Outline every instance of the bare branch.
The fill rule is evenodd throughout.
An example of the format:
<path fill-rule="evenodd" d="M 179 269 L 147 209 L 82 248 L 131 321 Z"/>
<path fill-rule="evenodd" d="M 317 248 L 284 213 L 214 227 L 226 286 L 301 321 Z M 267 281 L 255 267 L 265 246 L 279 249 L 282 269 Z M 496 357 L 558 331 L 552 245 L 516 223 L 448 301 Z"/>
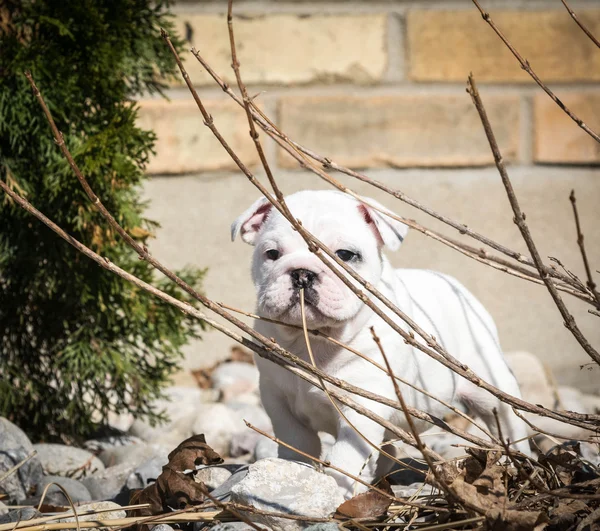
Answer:
<path fill-rule="evenodd" d="M 553 282 L 544 271 L 545 267 L 532 237 L 525 219 L 525 215 L 521 210 L 515 193 L 508 175 L 496 140 L 472 74 L 468 78 L 468 91 L 479 114 L 494 157 L 495 162 L 499 172 L 514 214 L 514 222 L 518 227 L 544 282 L 564 320 L 565 325 L 588 355 L 600 366 L 600 355 L 585 338 L 579 329 L 574 319 L 566 307 Z"/>
<path fill-rule="evenodd" d="M 325 172 L 322 168 L 330 168 L 350 176 L 375 187 L 403 202 L 428 214 L 436 219 L 502 253 L 525 265 L 535 268 L 535 264 L 529 257 L 505 247 L 474 231 L 464 224 L 455 221 L 438 213 L 401 192 L 363 174 L 339 165 L 330 159 L 319 155 L 295 142 L 288 137 L 257 107 L 252 104 L 251 112 L 253 120 L 283 149 L 303 167 L 308 169 L 338 189 L 356 196 L 354 192 Z M 398 219 L 412 228 L 478 261 L 510 274 L 536 283 L 543 284 L 536 269 L 530 270 L 491 254 L 483 249 L 477 249 L 428 229 L 411 219 L 398 217 Z M 556 287 L 595 306 L 595 300 L 585 292 L 581 293 L 579 287 L 567 276 L 550 267 L 545 270 L 548 275 L 558 279 L 575 288 L 574 290 L 561 286 Z M 245 108 L 245 104 L 217 74 L 202 57 L 196 49 L 192 48 L 192 53 L 224 91 L 239 105 Z M 323 167 L 316 166 L 310 159 L 319 162 Z"/>
<path fill-rule="evenodd" d="M 561 0 L 563 4 L 573 19 L 582 30 L 597 47 L 600 48 L 600 42 L 583 23 L 578 17 L 565 0 Z"/>
<path fill-rule="evenodd" d="M 483 18 L 490 26 L 519 62 L 523 70 L 527 72 L 544 91 L 576 124 L 595 140 L 600 143 L 600 136 L 590 128 L 565 105 L 541 80 L 533 70 L 527 60 L 522 57 L 493 21 L 489 13 L 484 11 L 477 0 L 472 0 L 475 5 L 480 12 Z"/>
<path fill-rule="evenodd" d="M 587 285 L 597 300 L 600 304 L 600 295 L 596 290 L 596 285 L 593 279 L 584 244 L 584 236 L 581 229 L 577 206 L 576 203 L 575 191 L 572 190 L 569 197 L 572 207 L 575 221 L 577 234 L 577 243 L 580 249 L 587 277 Z"/>

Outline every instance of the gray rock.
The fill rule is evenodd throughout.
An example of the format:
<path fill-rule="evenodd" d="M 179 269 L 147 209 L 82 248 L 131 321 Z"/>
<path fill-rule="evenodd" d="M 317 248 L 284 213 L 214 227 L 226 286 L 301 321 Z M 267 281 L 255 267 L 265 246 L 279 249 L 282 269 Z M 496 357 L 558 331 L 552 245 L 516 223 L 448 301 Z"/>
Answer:
<path fill-rule="evenodd" d="M 246 477 L 249 469 L 248 465 L 241 465 L 237 470 L 233 471 L 233 474 L 223 483 L 210 493 L 211 495 L 221 501 L 226 502 L 231 500 L 231 492 L 234 486 L 236 485 Z"/>
<path fill-rule="evenodd" d="M 249 453 L 253 453 L 256 445 L 264 436 L 244 425 L 244 427 L 240 432 L 233 433 L 230 444 L 229 453 L 232 457 L 235 457 Z M 272 425 L 270 419 L 262 407 L 249 405 L 229 405 L 236 415 L 259 429 L 268 433 L 273 433 Z"/>
<path fill-rule="evenodd" d="M 303 529 L 308 526 L 311 518 L 321 518 L 330 516 L 344 500 L 343 494 L 333 478 L 319 472 L 307 465 L 275 458 L 269 458 L 257 462 L 249 466 L 248 474 L 232 488 L 231 501 L 249 505 L 259 509 L 306 516 L 306 521 L 290 520 L 262 514 L 247 513 L 248 518 L 257 523 L 268 525 L 275 531 L 295 531 Z"/>
<path fill-rule="evenodd" d="M 126 485 L 128 478 L 135 469 L 129 465 L 125 463 L 101 470 L 89 477 L 84 478 L 82 481 L 89 491 L 93 500 L 109 500 L 116 497 Z"/>
<path fill-rule="evenodd" d="M 278 456 L 278 449 L 279 445 L 275 442 L 265 437 L 261 437 L 255 446 L 254 451 L 254 461 L 259 461 L 259 460 Z"/>
<path fill-rule="evenodd" d="M 60 485 L 65 489 L 73 502 L 74 503 L 87 502 L 92 501 L 92 497 L 90 493 L 83 483 L 75 479 L 56 476 L 45 476 L 37 486 L 36 491 L 36 498 L 40 498 L 45 488 L 52 483 Z M 56 505 L 68 505 L 69 501 L 61 489 L 57 485 L 53 485 L 48 488 L 45 499 L 45 503 Z"/>
<path fill-rule="evenodd" d="M 162 473 L 163 466 L 167 464 L 168 460 L 166 453 L 163 457 L 154 457 L 142 463 L 131 472 L 126 481 L 126 485 L 128 489 L 144 488 L 155 481 L 158 476 Z"/>
<path fill-rule="evenodd" d="M 244 423 L 240 414 L 236 413 L 224 404 L 215 403 L 213 404 L 205 404 L 196 411 L 196 419 L 193 425 L 193 432 L 205 435 L 206 441 L 212 448 L 222 456 L 228 455 L 233 435 L 248 429 Z"/>
<path fill-rule="evenodd" d="M 333 522 L 321 522 L 311 525 L 304 530 L 306 531 L 338 531 L 339 527 L 337 523 Z"/>
<path fill-rule="evenodd" d="M 103 519 L 101 520 L 109 520 L 125 518 L 126 514 L 126 511 L 122 509 L 120 505 L 110 501 L 99 501 L 88 504 L 84 504 L 77 507 L 78 520 L 81 522 Z M 75 522 L 75 516 L 57 520 L 57 522 Z M 93 514 L 83 514 L 87 512 L 92 513 Z M 98 514 L 97 511 L 104 511 Z"/>
<path fill-rule="evenodd" d="M 0 516 L 7 514 L 9 511 L 8 507 L 2 502 L 0 500 Z"/>
<path fill-rule="evenodd" d="M 170 525 L 166 524 L 159 524 L 152 527 L 151 526 L 152 531 L 174 531 L 172 527 Z"/>
<path fill-rule="evenodd" d="M 142 441 L 131 445 L 118 447 L 109 448 L 105 450 L 98 455 L 99 459 L 103 462 L 106 467 L 109 467 L 125 463 L 131 466 L 137 467 L 151 459 L 158 458 L 164 459 L 166 464 L 168 454 L 173 449 L 173 445 L 168 447 L 163 445 L 147 443 Z"/>
<path fill-rule="evenodd" d="M 27 458 L 34 450 L 33 446 L 23 431 L 7 419 L 0 417 L 0 477 Z M 38 457 L 33 457 L 4 480 L 0 486 L 0 491 L 7 495 L 9 501 L 19 502 L 27 498 L 32 492 L 35 485 L 41 480 L 43 473 L 41 463 Z"/>
<path fill-rule="evenodd" d="M 591 414 L 600 414 L 600 396 L 596 395 L 588 394 L 583 394 L 580 398 L 583 405 L 586 411 Z"/>
<path fill-rule="evenodd" d="M 220 401 L 230 406 L 245 406 L 249 405 L 261 407 L 262 409 L 262 405 L 259 394 L 255 392 L 245 392 L 243 393 L 234 395 L 228 394 L 223 394 Z"/>
<path fill-rule="evenodd" d="M 256 531 L 252 527 L 244 522 L 224 522 L 216 525 L 210 528 L 210 531 Z M 263 529 L 267 530 L 263 525 Z"/>
<path fill-rule="evenodd" d="M 198 483 L 203 483 L 211 491 L 212 491 L 221 485 L 231 477 L 233 473 L 231 468 L 227 466 L 208 466 L 198 469 L 194 474 L 194 480 Z"/>
<path fill-rule="evenodd" d="M 152 426 L 147 422 L 137 419 L 132 424 L 129 430 L 129 434 L 139 437 L 145 441 L 154 443 L 161 442 L 172 449 L 183 440 L 195 434 L 193 428 L 195 420 L 206 403 L 214 401 L 218 395 L 218 391 L 187 387 L 169 387 L 165 393 L 165 399 L 160 399 L 154 402 L 152 406 L 155 411 L 164 411 L 169 419 L 167 423 L 160 425 Z"/>
<path fill-rule="evenodd" d="M 139 444 L 143 444 L 142 440 L 136 436 L 123 433 L 118 435 L 112 435 L 86 441 L 83 445 L 85 449 L 96 454 L 107 450 Z"/>
<path fill-rule="evenodd" d="M 96 472 L 105 468 L 102 462 L 89 451 L 70 446 L 55 444 L 37 444 L 33 446 L 37 451 L 45 474 L 69 477 L 77 479 L 89 476 Z"/>
<path fill-rule="evenodd" d="M 211 376 L 213 387 L 221 392 L 224 401 L 228 401 L 232 400 L 237 396 L 246 393 L 257 393 L 258 389 L 258 372 L 257 367 L 249 363 L 234 361 L 219 365 L 213 372 Z"/>
<path fill-rule="evenodd" d="M 42 514 L 32 507 L 27 507 L 19 509 L 11 510 L 6 514 L 0 516 L 0 524 L 3 524 L 29 520 L 41 517 Z"/>

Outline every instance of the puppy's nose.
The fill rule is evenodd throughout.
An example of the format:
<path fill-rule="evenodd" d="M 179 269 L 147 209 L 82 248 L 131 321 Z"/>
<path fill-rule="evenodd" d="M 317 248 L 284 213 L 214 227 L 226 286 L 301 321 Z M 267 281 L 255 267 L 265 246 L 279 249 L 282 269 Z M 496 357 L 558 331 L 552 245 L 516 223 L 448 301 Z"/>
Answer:
<path fill-rule="evenodd" d="M 305 269 L 297 269 L 291 271 L 290 275 L 292 280 L 292 284 L 294 288 L 299 289 L 304 288 L 308 288 L 312 286 L 317 277 L 317 274 L 309 270 Z"/>

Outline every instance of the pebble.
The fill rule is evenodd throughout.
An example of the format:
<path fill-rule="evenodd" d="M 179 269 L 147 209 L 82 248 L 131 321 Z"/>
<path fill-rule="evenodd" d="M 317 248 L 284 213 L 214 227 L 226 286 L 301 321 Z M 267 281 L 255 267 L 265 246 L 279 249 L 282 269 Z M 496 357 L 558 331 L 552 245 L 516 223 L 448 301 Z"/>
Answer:
<path fill-rule="evenodd" d="M 77 479 L 89 476 L 98 471 L 104 470 L 104 466 L 102 462 L 90 452 L 76 447 L 57 444 L 45 444 L 35 444 L 34 447 L 36 449 L 45 474 L 48 475 L 55 475 Z"/>
<path fill-rule="evenodd" d="M 275 459 L 278 455 L 278 449 L 279 445 L 275 442 L 268 438 L 262 437 L 255 446 L 253 455 L 254 461 L 260 461 L 258 460 L 274 457 Z"/>
<path fill-rule="evenodd" d="M 27 507 L 23 508 L 8 511 L 8 512 L 0 517 L 0 524 L 4 524 L 16 522 L 29 520 L 41 517 L 42 514 L 32 507 Z"/>
<path fill-rule="evenodd" d="M 212 496 L 223 502 L 231 501 L 231 495 L 233 487 L 241 481 L 247 476 L 249 467 L 246 465 L 242 465 L 223 483 L 210 493 Z"/>
<path fill-rule="evenodd" d="M 255 365 L 249 363 L 237 361 L 225 363 L 220 365 L 213 371 L 211 376 L 212 382 L 212 387 L 219 390 L 225 394 L 228 388 L 235 389 L 239 392 L 234 394 L 240 394 L 243 392 L 256 392 L 258 389 L 259 375 L 258 370 Z"/>
<path fill-rule="evenodd" d="M 135 436 L 124 433 L 117 435 L 112 435 L 86 441 L 83 445 L 85 449 L 96 454 L 107 450 L 116 449 L 133 445 L 144 444 L 142 440 Z"/>
<path fill-rule="evenodd" d="M 268 458 L 249 465 L 248 474 L 232 488 L 231 501 L 248 505 L 271 512 L 275 506 L 279 512 L 305 516 L 309 522 L 311 518 L 329 517 L 344 500 L 343 493 L 332 477 L 318 472 L 308 465 L 276 458 Z M 264 524 L 276 531 L 298 531 L 306 527 L 306 521 L 291 520 L 263 514 L 247 513 L 248 518 L 259 524 Z"/>
<path fill-rule="evenodd" d="M 333 522 L 320 522 L 309 526 L 305 528 L 305 531 L 339 531 L 339 527 L 337 523 Z"/>
<path fill-rule="evenodd" d="M 229 455 L 230 445 L 234 434 L 242 431 L 248 429 L 239 414 L 237 414 L 224 404 L 218 403 L 204 404 L 196 410 L 196 416 L 192 432 L 205 435 L 206 442 L 218 453 L 222 456 Z"/>
<path fill-rule="evenodd" d="M 149 443 L 162 443 L 170 448 L 176 447 L 180 442 L 196 433 L 193 429 L 194 422 L 207 403 L 214 402 L 218 397 L 219 391 L 211 389 L 204 389 L 178 386 L 168 388 L 165 392 L 165 398 L 157 400 L 151 405 L 154 410 L 163 411 L 170 420 L 166 424 L 152 426 L 147 422 L 140 419 L 134 420 L 127 434 L 136 436 Z"/>
<path fill-rule="evenodd" d="M 235 457 L 254 452 L 255 445 L 265 437 L 248 427 L 244 423 L 244 427 L 239 431 L 232 434 L 229 450 L 229 455 Z M 249 405 L 239 405 L 233 406 L 229 406 L 240 419 L 245 420 L 257 428 L 271 434 L 273 433 L 272 425 L 270 419 L 262 407 Z"/>
<path fill-rule="evenodd" d="M 256 530 L 245 522 L 224 522 L 216 525 L 210 528 L 210 531 L 254 531 Z M 261 526 L 265 531 L 269 530 L 263 526 Z"/>
<path fill-rule="evenodd" d="M 167 524 L 159 524 L 152 527 L 152 531 L 174 531 L 173 527 Z"/>
<path fill-rule="evenodd" d="M 162 468 L 168 461 L 166 454 L 162 457 L 154 457 L 142 463 L 133 470 L 129 475 L 126 481 L 126 485 L 128 489 L 144 488 L 152 483 L 156 481 L 157 477 L 162 473 Z"/>
<path fill-rule="evenodd" d="M 130 465 L 136 467 L 149 460 L 156 458 L 163 459 L 166 464 L 167 456 L 173 448 L 172 445 L 168 447 L 164 445 L 147 443 L 142 441 L 142 442 L 126 446 L 109 448 L 105 450 L 98 455 L 99 459 L 103 462 L 106 467 L 109 467 L 125 463 Z"/>
<path fill-rule="evenodd" d="M 7 514 L 9 511 L 8 507 L 2 502 L 0 500 L 0 516 Z"/>
<path fill-rule="evenodd" d="M 126 486 L 127 481 L 129 477 L 135 469 L 126 463 L 118 465 L 101 470 L 91 476 L 84 478 L 82 482 L 90 492 L 93 500 L 109 500 L 116 497 Z"/>
<path fill-rule="evenodd" d="M 23 431 L 14 424 L 5 418 L 0 417 L 0 477 L 29 456 L 33 452 L 34 448 L 30 441 Z M 43 473 L 40 457 L 34 456 L 25 463 L 15 472 L 2 481 L 0 489 L 7 496 L 7 500 L 17 503 L 27 498 L 34 490 L 35 485 L 42 479 Z"/>
<path fill-rule="evenodd" d="M 198 469 L 194 474 L 194 480 L 198 483 L 203 483 L 208 488 L 209 492 L 212 491 L 221 485 L 233 475 L 232 470 L 225 466 L 211 466 Z"/>
<path fill-rule="evenodd" d="M 92 501 L 92 496 L 88 490 L 82 482 L 74 479 L 58 476 L 45 476 L 36 488 L 36 497 L 38 502 L 45 488 L 52 483 L 62 486 L 67 492 L 73 503 L 87 502 Z M 60 505 L 64 506 L 69 505 L 69 501 L 61 489 L 55 485 L 51 485 L 48 489 L 43 503 L 54 505 Z"/>

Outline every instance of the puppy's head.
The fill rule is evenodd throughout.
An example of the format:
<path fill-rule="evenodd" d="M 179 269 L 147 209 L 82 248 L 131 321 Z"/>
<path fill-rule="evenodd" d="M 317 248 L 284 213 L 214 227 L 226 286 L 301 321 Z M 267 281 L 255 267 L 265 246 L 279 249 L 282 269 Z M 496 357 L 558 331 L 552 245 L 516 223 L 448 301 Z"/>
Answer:
<path fill-rule="evenodd" d="M 310 252 L 304 240 L 264 196 L 234 221 L 231 228 L 232 241 L 239 233 L 244 241 L 255 246 L 253 258 L 252 272 L 258 298 L 258 310 L 261 315 L 295 325 L 301 325 L 300 290 L 304 288 L 305 308 L 308 327 L 314 329 L 339 326 L 356 315 L 363 304 L 340 279 L 316 256 Z M 301 221 L 303 226 L 367 281 L 375 285 L 381 276 L 383 248 L 397 249 L 405 237 L 408 227 L 348 195 L 335 191 L 303 191 L 287 197 L 286 202 L 292 214 Z M 365 198 L 366 202 L 385 210 L 378 202 Z"/>

